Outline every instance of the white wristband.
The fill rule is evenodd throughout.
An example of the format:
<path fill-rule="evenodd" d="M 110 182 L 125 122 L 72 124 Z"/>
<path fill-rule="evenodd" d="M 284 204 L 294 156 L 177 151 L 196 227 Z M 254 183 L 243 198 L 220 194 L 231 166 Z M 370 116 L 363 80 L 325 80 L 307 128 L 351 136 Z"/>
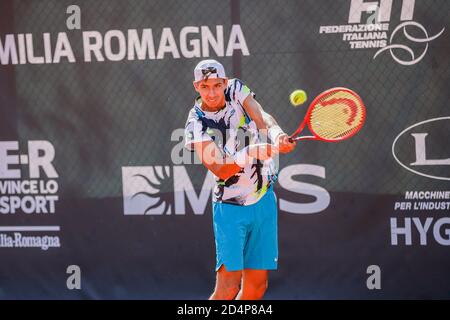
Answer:
<path fill-rule="evenodd" d="M 269 128 L 268 132 L 268 136 L 272 143 L 276 143 L 276 140 L 279 135 L 284 134 L 284 131 L 278 126 L 273 126 Z"/>
<path fill-rule="evenodd" d="M 235 153 L 235 154 L 233 158 L 236 164 L 241 167 L 243 168 L 247 165 L 251 163 L 253 161 L 253 157 L 252 157 L 248 154 L 249 148 L 248 146 L 246 147 Z"/>

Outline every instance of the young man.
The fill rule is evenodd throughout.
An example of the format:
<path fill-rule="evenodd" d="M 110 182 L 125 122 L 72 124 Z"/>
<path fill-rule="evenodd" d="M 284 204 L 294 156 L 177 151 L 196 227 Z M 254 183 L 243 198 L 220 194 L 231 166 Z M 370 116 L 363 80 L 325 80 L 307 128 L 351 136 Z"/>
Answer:
<path fill-rule="evenodd" d="M 208 169 L 216 176 L 216 184 L 213 197 L 213 220 L 216 249 L 216 287 L 210 299 L 261 299 L 266 291 L 268 280 L 268 270 L 277 269 L 278 250 L 277 229 L 277 205 L 272 186 L 276 180 L 277 170 L 272 157 L 278 153 L 286 153 L 292 151 L 295 146 L 277 124 L 273 117 L 266 113 L 255 99 L 254 93 L 238 79 L 227 79 L 223 66 L 215 60 L 203 60 L 194 69 L 194 88 L 200 94 L 188 116 L 185 131 L 185 144 L 188 149 L 196 152 L 204 165 Z M 271 139 L 272 144 L 261 142 L 267 136 Z"/>

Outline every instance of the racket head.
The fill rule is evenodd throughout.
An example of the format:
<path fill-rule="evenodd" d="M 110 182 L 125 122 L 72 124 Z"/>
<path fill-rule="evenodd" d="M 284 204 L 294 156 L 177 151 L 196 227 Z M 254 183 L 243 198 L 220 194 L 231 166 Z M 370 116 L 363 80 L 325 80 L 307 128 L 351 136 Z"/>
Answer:
<path fill-rule="evenodd" d="M 303 129 L 303 125 L 307 124 L 309 129 L 313 136 L 299 137 L 292 140 L 320 140 L 330 142 L 338 142 L 349 138 L 355 135 L 363 126 L 366 118 L 366 109 L 362 100 L 355 92 L 349 89 L 341 87 L 336 87 L 325 91 L 320 94 L 311 102 L 304 120 L 299 128 Z M 297 130 L 294 135 L 299 133 L 302 130 Z"/>

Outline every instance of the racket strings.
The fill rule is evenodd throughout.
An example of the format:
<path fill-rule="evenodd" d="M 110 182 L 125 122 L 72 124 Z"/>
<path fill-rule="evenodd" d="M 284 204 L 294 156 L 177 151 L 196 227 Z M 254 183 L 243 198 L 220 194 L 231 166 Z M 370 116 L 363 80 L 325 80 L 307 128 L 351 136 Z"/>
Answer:
<path fill-rule="evenodd" d="M 321 98 L 311 112 L 310 121 L 311 130 L 319 137 L 330 140 L 337 140 L 342 139 L 353 134 L 360 129 L 364 120 L 364 107 L 359 99 L 352 94 L 346 91 L 335 91 Z"/>

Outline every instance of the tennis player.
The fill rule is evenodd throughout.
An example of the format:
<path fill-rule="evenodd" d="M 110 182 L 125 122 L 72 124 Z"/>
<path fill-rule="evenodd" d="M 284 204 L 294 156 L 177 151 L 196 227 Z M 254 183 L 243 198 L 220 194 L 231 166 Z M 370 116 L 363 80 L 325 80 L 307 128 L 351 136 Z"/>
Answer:
<path fill-rule="evenodd" d="M 287 135 L 277 124 L 273 117 L 266 113 L 255 99 L 255 95 L 240 79 L 227 79 L 223 65 L 215 60 L 202 60 L 194 69 L 194 87 L 199 95 L 189 113 L 185 129 L 185 147 L 196 153 L 206 168 L 216 176 L 216 182 L 213 198 L 213 221 L 216 250 L 216 285 L 210 299 L 226 300 L 237 299 L 262 299 L 268 286 L 268 270 L 277 270 L 278 252 L 277 225 L 277 204 L 273 189 L 277 176 L 277 165 L 273 158 L 279 153 L 288 153 L 294 149 L 295 143 L 290 142 Z M 263 143 L 267 136 L 271 143 Z"/>

